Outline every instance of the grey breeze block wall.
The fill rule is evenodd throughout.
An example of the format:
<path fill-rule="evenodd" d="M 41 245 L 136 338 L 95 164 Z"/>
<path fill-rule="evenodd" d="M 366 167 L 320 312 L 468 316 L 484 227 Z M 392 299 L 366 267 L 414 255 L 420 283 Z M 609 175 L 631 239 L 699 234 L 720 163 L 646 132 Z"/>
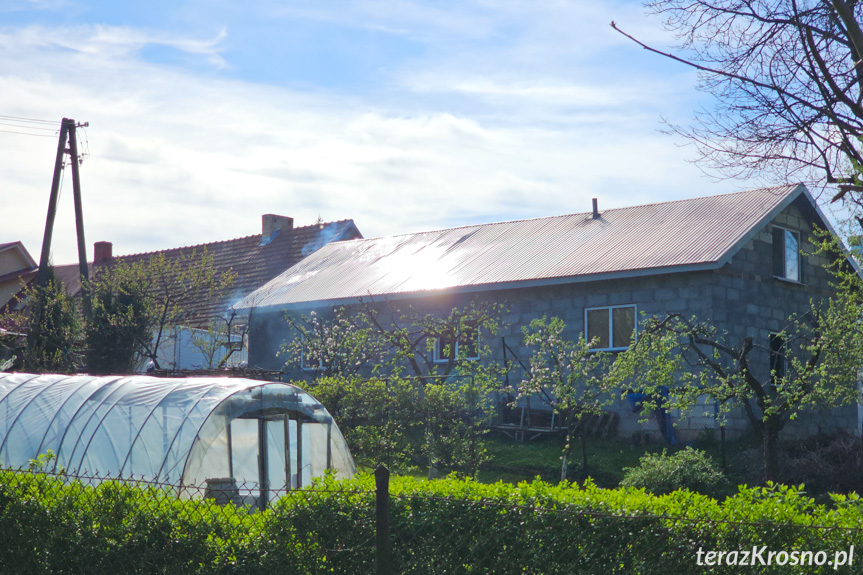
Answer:
<path fill-rule="evenodd" d="M 463 307 L 473 300 L 498 301 L 508 310 L 502 316 L 502 328 L 494 337 L 486 334 L 485 342 L 492 350 L 490 361 L 521 359 L 525 364 L 531 352 L 523 343 L 522 326 L 543 315 L 560 317 L 567 325 L 568 336 L 574 339 L 584 333 L 586 308 L 634 304 L 639 317 L 677 313 L 708 321 L 727 332 L 729 342 L 737 346 L 749 335 L 761 346 L 751 357 L 753 367 L 760 377 L 769 373 L 769 335 L 782 329 L 790 314 L 807 310 L 811 299 L 829 295 L 829 275 L 823 268 L 823 256 L 805 255 L 802 259 L 802 284 L 773 278 L 772 228 L 775 224 L 799 232 L 804 252 L 811 252 L 813 211 L 801 197 L 781 213 L 738 252 L 729 263 L 718 270 L 667 274 L 601 281 L 590 281 L 541 287 L 482 291 L 475 293 L 394 299 L 385 306 L 404 309 L 408 306 L 423 313 L 446 313 L 454 307 Z M 277 357 L 278 348 L 291 336 L 284 319 L 284 312 L 256 312 L 252 314 L 249 351 L 250 365 L 271 369 L 283 369 L 286 357 Z M 856 405 L 832 409 L 830 413 L 806 414 L 788 426 L 786 435 L 806 435 L 839 427 L 854 431 L 858 428 Z M 705 429 L 717 429 L 713 402 L 705 401 L 704 407 L 689 413 L 672 413 L 678 438 L 686 442 Z M 619 434 L 650 433 L 658 435 L 658 426 L 652 418 L 642 424 L 627 400 L 617 402 L 613 409 L 621 416 Z M 727 421 L 726 429 L 732 437 L 746 430 L 750 424 L 741 410 L 736 410 Z M 509 377 L 509 384 L 518 384 L 524 374 L 517 362 Z M 288 374 L 299 379 L 309 376 L 296 368 Z M 291 313 L 308 315 L 313 307 Z M 325 318 L 332 310 L 315 309 Z M 535 402 L 530 407 L 543 408 Z"/>

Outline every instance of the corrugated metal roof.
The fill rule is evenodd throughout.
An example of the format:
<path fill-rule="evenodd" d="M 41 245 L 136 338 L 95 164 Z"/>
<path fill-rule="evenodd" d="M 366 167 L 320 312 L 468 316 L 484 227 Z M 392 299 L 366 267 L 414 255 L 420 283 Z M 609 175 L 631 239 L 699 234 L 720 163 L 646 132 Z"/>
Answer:
<path fill-rule="evenodd" d="M 591 212 L 528 220 L 494 223 L 404 235 L 340 242 L 327 245 L 242 300 L 234 307 L 243 308 L 299 305 L 311 302 L 334 302 L 372 296 L 384 296 L 450 288 L 497 289 L 551 281 L 575 281 L 689 269 L 705 269 L 724 264 L 760 226 L 803 193 L 811 200 L 803 185 L 791 185 L 746 191 L 732 194 L 606 210 L 595 220 Z"/>

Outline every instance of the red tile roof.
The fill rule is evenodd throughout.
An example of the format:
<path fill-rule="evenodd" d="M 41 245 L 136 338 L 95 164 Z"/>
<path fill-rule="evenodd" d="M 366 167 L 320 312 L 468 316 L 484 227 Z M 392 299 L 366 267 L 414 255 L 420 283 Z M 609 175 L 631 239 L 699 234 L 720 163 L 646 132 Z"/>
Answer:
<path fill-rule="evenodd" d="M 267 242 L 261 234 L 234 239 L 165 250 L 114 257 L 106 263 L 90 264 L 91 274 L 104 265 L 119 262 L 131 263 L 142 262 L 161 254 L 170 262 L 200 256 L 205 252 L 212 258 L 215 271 L 222 273 L 231 272 L 236 276 L 230 286 L 207 297 L 186 302 L 184 307 L 189 319 L 183 324 L 195 327 L 205 325 L 217 317 L 224 317 L 232 305 L 329 242 L 362 238 L 361 234 L 351 219 L 280 230 Z M 67 286 L 68 292 L 74 295 L 81 291 L 77 264 L 55 266 L 55 273 Z"/>

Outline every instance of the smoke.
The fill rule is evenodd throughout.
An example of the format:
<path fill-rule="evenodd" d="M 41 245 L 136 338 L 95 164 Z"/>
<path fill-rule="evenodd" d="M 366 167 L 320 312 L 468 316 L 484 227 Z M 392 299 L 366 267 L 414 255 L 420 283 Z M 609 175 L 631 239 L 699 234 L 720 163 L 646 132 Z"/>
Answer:
<path fill-rule="evenodd" d="M 303 247 L 302 252 L 303 257 L 306 257 L 332 241 L 337 241 L 342 237 L 348 226 L 348 222 L 331 222 L 326 224 L 322 224 L 320 231 L 315 239 L 309 242 Z"/>

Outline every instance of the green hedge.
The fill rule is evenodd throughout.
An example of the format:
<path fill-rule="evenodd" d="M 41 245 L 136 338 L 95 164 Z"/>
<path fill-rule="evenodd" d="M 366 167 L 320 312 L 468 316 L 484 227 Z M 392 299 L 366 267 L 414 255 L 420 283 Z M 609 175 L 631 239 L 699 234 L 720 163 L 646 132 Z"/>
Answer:
<path fill-rule="evenodd" d="M 394 573 L 442 574 L 447 573 L 630 573 L 643 574 L 694 573 L 863 573 L 863 556 L 851 566 L 794 567 L 788 566 L 697 566 L 697 550 L 731 552 L 766 546 L 766 552 L 821 551 L 831 560 L 852 545 L 863 550 L 863 503 L 857 497 L 836 497 L 831 507 L 816 504 L 797 489 L 785 487 L 747 488 L 721 502 L 685 490 L 657 497 L 635 489 L 604 490 L 589 484 L 582 487 L 531 482 L 516 486 L 449 479 L 430 482 L 394 476 L 391 483 L 391 535 Z M 93 488 L 59 478 L 27 473 L 0 472 L 0 573 L 84 573 L 117 575 L 127 573 L 374 573 L 374 479 L 365 475 L 348 482 L 322 481 L 313 488 L 284 497 L 264 513 L 175 497 L 169 489 L 109 483 Z"/>

